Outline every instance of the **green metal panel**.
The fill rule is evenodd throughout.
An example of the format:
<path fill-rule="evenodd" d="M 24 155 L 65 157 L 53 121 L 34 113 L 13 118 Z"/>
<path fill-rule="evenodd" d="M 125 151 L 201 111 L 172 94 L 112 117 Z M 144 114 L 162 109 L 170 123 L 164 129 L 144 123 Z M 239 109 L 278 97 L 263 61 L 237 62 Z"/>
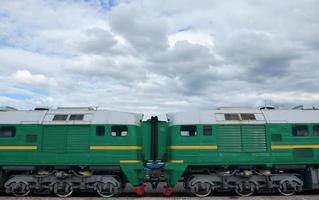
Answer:
<path fill-rule="evenodd" d="M 89 149 L 89 135 L 90 131 L 89 126 L 70 126 L 68 127 L 67 138 L 67 151 L 70 152 L 87 152 Z"/>
<path fill-rule="evenodd" d="M 158 137 L 158 147 L 157 156 L 158 160 L 166 160 L 167 158 L 167 141 L 168 127 L 168 123 L 163 121 L 158 121 L 158 131 L 157 129 Z M 142 132 L 143 150 L 144 160 L 146 160 L 146 161 L 151 159 L 150 153 L 151 143 L 151 124 L 150 120 L 149 120 L 142 123 Z"/>
<path fill-rule="evenodd" d="M 159 121 L 158 124 L 158 159 L 161 160 L 166 160 L 168 159 L 167 150 L 167 148 L 166 150 L 168 139 L 167 141 L 168 131 L 168 124 L 167 122 Z"/>
<path fill-rule="evenodd" d="M 265 126 L 263 125 L 243 125 L 241 126 L 242 142 L 242 151 L 245 152 L 266 152 L 267 148 L 266 141 L 266 135 Z"/>
<path fill-rule="evenodd" d="M 37 142 L 38 138 L 36 134 L 27 134 L 26 137 L 26 143 L 31 144 L 33 144 Z"/>
<path fill-rule="evenodd" d="M 50 153 L 65 153 L 67 149 L 67 133 L 68 127 L 66 126 L 51 125 L 49 126 L 44 126 L 43 129 L 43 137 L 42 148 L 43 152 Z"/>
<path fill-rule="evenodd" d="M 300 149 L 293 149 L 293 158 L 296 160 L 302 160 L 313 159 L 314 156 L 313 149 L 306 148 L 302 148 Z"/>
<path fill-rule="evenodd" d="M 143 152 L 144 161 L 145 160 L 150 160 L 151 158 L 150 154 L 151 142 L 151 124 L 150 120 L 143 122 L 141 128 L 142 137 L 141 137 L 143 148 L 142 152 Z"/>
<path fill-rule="evenodd" d="M 242 150 L 241 132 L 240 125 L 222 125 L 218 127 L 218 148 L 219 152 L 241 152 Z"/>

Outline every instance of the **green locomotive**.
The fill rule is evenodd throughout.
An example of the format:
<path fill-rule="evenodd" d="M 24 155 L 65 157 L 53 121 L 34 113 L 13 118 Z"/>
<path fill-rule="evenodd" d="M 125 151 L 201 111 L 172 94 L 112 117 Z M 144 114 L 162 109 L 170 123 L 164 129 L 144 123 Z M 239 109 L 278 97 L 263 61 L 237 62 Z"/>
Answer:
<path fill-rule="evenodd" d="M 284 195 L 290 195 L 301 190 L 312 189 L 319 189 L 319 114 L 318 110 L 278 110 L 266 109 L 221 109 L 209 111 L 167 114 L 169 123 L 167 144 L 168 162 L 165 167 L 165 177 L 171 188 L 180 180 L 184 181 L 186 189 L 197 196 L 202 197 L 207 196 L 214 191 L 236 191 L 239 195 L 246 196 L 252 195 L 256 191 L 270 191 L 277 190 Z"/>
<path fill-rule="evenodd" d="M 150 183 L 155 189 L 160 182 L 167 182 L 163 195 L 172 195 L 174 186 L 179 182 L 184 182 L 185 188 L 198 197 L 209 196 L 212 192 L 227 191 L 234 191 L 243 196 L 249 196 L 255 192 L 278 191 L 284 195 L 289 195 L 302 190 L 319 189 L 319 111 L 314 109 L 305 110 L 243 109 L 234 109 L 224 108 L 208 111 L 194 111 L 167 115 L 167 121 L 160 121 L 155 117 L 143 121 L 143 115 L 131 113 L 85 108 L 66 108 L 50 109 L 40 108 L 30 111 L 20 111 L 6 107 L 0 109 L 0 189 L 17 196 L 24 196 L 30 193 L 47 193 L 52 192 L 61 197 L 68 197 L 75 191 L 96 191 L 101 197 L 110 197 L 121 192 L 129 182 L 134 186 L 136 194 L 143 196 L 145 183 Z"/>
<path fill-rule="evenodd" d="M 96 110 L 92 108 L 62 108 L 51 110 L 38 108 L 33 111 L 22 111 L 7 108 L 0 110 L 0 144 L 1 186 L 7 193 L 11 193 L 17 196 L 24 196 L 32 192 L 52 192 L 61 197 L 70 196 L 75 189 L 83 191 L 94 190 L 103 197 L 108 197 L 121 192 L 127 181 L 136 186 L 140 185 L 144 180 L 142 153 L 144 151 L 142 141 L 141 121 L 143 116 L 140 114 L 136 114 L 103 110 Z"/>

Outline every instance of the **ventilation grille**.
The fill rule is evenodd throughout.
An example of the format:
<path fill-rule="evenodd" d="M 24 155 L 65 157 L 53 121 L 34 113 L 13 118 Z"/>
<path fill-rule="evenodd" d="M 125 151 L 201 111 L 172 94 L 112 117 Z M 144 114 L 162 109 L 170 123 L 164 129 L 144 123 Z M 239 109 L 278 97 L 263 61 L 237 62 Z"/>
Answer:
<path fill-rule="evenodd" d="M 220 152 L 267 152 L 265 125 L 220 125 L 218 132 L 218 148 Z"/>
<path fill-rule="evenodd" d="M 267 149 L 266 144 L 266 137 L 265 126 L 263 125 L 242 125 L 241 128 L 242 138 L 243 152 L 266 152 Z"/>
<path fill-rule="evenodd" d="M 44 126 L 43 137 L 43 148 L 42 148 L 44 152 L 53 153 L 64 153 L 66 152 L 67 140 L 66 138 L 67 134 L 67 127 L 63 126 Z"/>
<path fill-rule="evenodd" d="M 240 126 L 236 125 L 222 125 L 219 127 L 218 140 L 218 147 L 220 152 L 241 152 L 242 150 L 242 146 L 241 135 Z"/>

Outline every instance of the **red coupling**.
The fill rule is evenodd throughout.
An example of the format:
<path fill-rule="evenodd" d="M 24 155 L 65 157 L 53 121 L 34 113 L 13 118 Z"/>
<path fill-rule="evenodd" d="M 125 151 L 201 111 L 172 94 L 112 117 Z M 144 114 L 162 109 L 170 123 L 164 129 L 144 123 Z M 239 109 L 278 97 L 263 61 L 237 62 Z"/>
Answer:
<path fill-rule="evenodd" d="M 139 196 L 144 196 L 145 194 L 145 185 L 141 185 L 136 187 L 135 186 L 134 192 Z"/>
<path fill-rule="evenodd" d="M 168 196 L 166 197 L 171 196 L 172 196 L 174 191 L 173 192 L 173 188 L 167 186 L 166 188 L 165 186 L 165 190 L 163 194 L 165 195 L 163 196 Z"/>

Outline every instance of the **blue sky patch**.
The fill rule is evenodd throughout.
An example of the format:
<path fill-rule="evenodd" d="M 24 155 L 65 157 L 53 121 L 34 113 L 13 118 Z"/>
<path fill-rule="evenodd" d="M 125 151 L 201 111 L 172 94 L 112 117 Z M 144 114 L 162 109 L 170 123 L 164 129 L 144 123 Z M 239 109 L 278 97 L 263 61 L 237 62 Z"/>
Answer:
<path fill-rule="evenodd" d="M 13 86 L 16 88 L 30 91 L 30 92 L 45 96 L 49 96 L 50 94 L 51 93 L 47 90 L 42 88 L 36 87 L 25 85 L 21 86 L 23 85 L 19 85 L 17 86 Z"/>
<path fill-rule="evenodd" d="M 21 94 L 13 93 L 15 94 L 5 93 L 0 93 L 0 96 L 8 97 L 9 98 L 19 100 L 26 100 L 32 98 L 30 95 Z"/>

